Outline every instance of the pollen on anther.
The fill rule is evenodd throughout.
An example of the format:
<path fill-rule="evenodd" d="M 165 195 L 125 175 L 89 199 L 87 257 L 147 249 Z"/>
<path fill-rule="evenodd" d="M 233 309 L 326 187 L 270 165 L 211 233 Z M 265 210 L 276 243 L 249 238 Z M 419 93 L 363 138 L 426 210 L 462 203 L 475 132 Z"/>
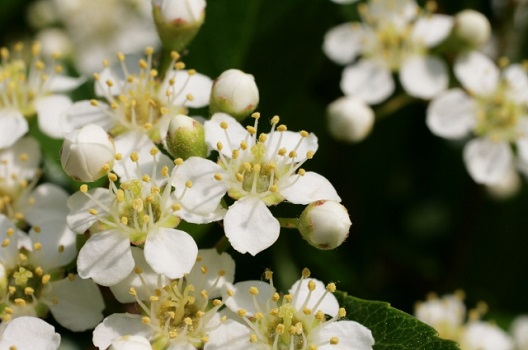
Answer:
<path fill-rule="evenodd" d="M 137 162 L 139 159 L 139 154 L 137 152 L 133 152 L 130 154 L 130 158 L 133 162 Z"/>
<path fill-rule="evenodd" d="M 181 205 L 179 204 L 173 204 L 171 207 L 171 208 L 173 211 L 177 211 L 181 210 Z"/>
<path fill-rule="evenodd" d="M 121 153 L 117 153 L 114 155 L 114 159 L 118 161 L 122 159 L 122 155 Z"/>
<path fill-rule="evenodd" d="M 39 242 L 35 242 L 33 245 L 35 251 L 40 251 L 42 248 L 42 244 Z"/>
<path fill-rule="evenodd" d="M 304 176 L 306 172 L 305 170 L 301 168 L 301 169 L 298 170 L 297 174 L 300 176 Z"/>
<path fill-rule="evenodd" d="M 213 302 L 213 306 L 220 306 L 222 305 L 222 301 L 218 299 L 214 299 Z"/>
<path fill-rule="evenodd" d="M 85 184 L 84 184 L 80 186 L 80 191 L 84 193 L 86 193 L 88 190 L 88 186 Z"/>
<path fill-rule="evenodd" d="M 190 188 L 191 188 L 193 184 L 192 185 L 192 181 L 189 180 L 185 182 L 185 187 Z"/>
<path fill-rule="evenodd" d="M 255 127 L 251 126 L 246 126 L 247 131 L 252 135 L 254 135 L 256 132 L 257 131 Z"/>
<path fill-rule="evenodd" d="M 34 290 L 34 289 L 30 287 L 26 287 L 24 290 L 24 294 L 29 295 L 33 295 L 35 291 Z"/>
<path fill-rule="evenodd" d="M 149 317 L 145 316 L 141 318 L 142 323 L 145 324 L 150 324 L 150 320 L 151 321 Z"/>
<path fill-rule="evenodd" d="M 277 115 L 275 115 L 271 120 L 271 124 L 274 125 L 278 124 L 278 123 L 280 120 L 279 116 Z"/>
<path fill-rule="evenodd" d="M 314 155 L 314 152 L 312 151 L 308 151 L 306 154 L 306 158 L 308 159 L 312 159 Z"/>
<path fill-rule="evenodd" d="M 109 173 L 108 175 L 108 179 L 113 182 L 117 181 L 118 179 L 117 175 L 113 173 Z"/>
<path fill-rule="evenodd" d="M 346 315 L 346 309 L 344 308 L 339 308 L 338 315 L 339 318 L 344 318 Z"/>
<path fill-rule="evenodd" d="M 333 345 L 337 345 L 339 343 L 339 339 L 336 337 L 331 337 L 330 340 L 330 344 Z"/>
<path fill-rule="evenodd" d="M 47 274 L 41 277 L 43 278 L 41 279 L 42 283 L 43 284 L 45 285 L 46 284 L 50 281 L 51 277 L 51 275 Z"/>
<path fill-rule="evenodd" d="M 218 181 L 221 181 L 223 177 L 221 176 L 223 175 L 216 173 L 218 174 L 214 174 L 214 179 Z"/>
<path fill-rule="evenodd" d="M 10 240 L 6 238 L 2 243 L 1 246 L 5 248 L 6 247 L 10 244 Z"/>
<path fill-rule="evenodd" d="M 251 114 L 251 117 L 255 119 L 259 119 L 260 118 L 260 114 L 259 112 L 255 112 Z"/>
<path fill-rule="evenodd" d="M 286 131 L 287 130 L 287 126 L 283 124 L 281 125 L 280 125 L 277 127 L 277 131 L 282 132 Z"/>
<path fill-rule="evenodd" d="M 332 293 L 334 293 L 336 291 L 336 287 L 335 283 L 330 283 L 326 286 L 326 290 Z"/>

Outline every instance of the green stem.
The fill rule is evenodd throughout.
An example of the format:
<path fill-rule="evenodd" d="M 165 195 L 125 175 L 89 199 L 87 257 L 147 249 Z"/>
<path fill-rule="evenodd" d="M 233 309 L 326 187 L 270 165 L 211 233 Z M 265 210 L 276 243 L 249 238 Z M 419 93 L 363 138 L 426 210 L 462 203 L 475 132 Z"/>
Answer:
<path fill-rule="evenodd" d="M 299 223 L 299 219 L 297 218 L 278 218 L 278 220 L 280 224 L 281 227 L 286 228 L 295 229 L 297 228 Z"/>
<path fill-rule="evenodd" d="M 375 115 L 378 120 L 388 116 L 407 105 L 416 100 L 412 97 L 406 94 L 401 94 L 392 98 L 385 103 L 376 111 Z"/>
<path fill-rule="evenodd" d="M 220 239 L 219 239 L 215 245 L 215 248 L 219 254 L 225 251 L 231 247 L 231 245 L 229 241 L 225 235 Z"/>

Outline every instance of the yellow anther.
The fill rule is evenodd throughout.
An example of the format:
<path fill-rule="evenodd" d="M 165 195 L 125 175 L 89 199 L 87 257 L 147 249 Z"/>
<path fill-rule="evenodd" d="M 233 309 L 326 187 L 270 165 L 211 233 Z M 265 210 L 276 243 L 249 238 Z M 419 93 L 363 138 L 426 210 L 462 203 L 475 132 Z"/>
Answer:
<path fill-rule="evenodd" d="M 137 152 L 133 152 L 130 154 L 130 158 L 133 162 L 137 162 L 139 159 L 139 154 Z"/>
<path fill-rule="evenodd" d="M 175 69 L 180 70 L 185 68 L 185 63 L 181 62 L 178 62 L 174 65 Z"/>
<path fill-rule="evenodd" d="M 120 222 L 121 224 L 126 226 L 127 224 L 128 226 L 128 218 L 124 216 L 120 218 Z"/>
<path fill-rule="evenodd" d="M 200 293 L 201 297 L 205 300 L 209 299 L 208 298 L 208 294 L 206 290 L 202 290 Z"/>
<path fill-rule="evenodd" d="M 225 270 L 220 270 L 216 273 L 220 276 L 225 276 L 226 272 Z"/>
<path fill-rule="evenodd" d="M 117 190 L 116 195 L 116 200 L 121 203 L 122 202 L 123 202 L 125 198 L 125 194 L 123 190 L 122 189 L 118 189 L 120 190 Z"/>
<path fill-rule="evenodd" d="M 187 188 L 191 188 L 193 184 L 192 185 L 192 181 L 189 180 L 185 182 L 185 187 Z"/>
<path fill-rule="evenodd" d="M 273 271 L 272 271 L 268 269 L 264 272 L 264 279 L 268 281 L 272 280 L 273 276 Z"/>
<path fill-rule="evenodd" d="M 26 303 L 24 299 L 20 298 L 17 298 L 14 300 L 16 305 L 19 306 L 24 306 Z"/>
<path fill-rule="evenodd" d="M 222 175 L 217 173 L 218 174 L 214 174 L 214 179 L 218 181 L 221 181 L 223 179 Z"/>
<path fill-rule="evenodd" d="M 150 324 L 151 320 L 149 317 L 145 316 L 141 318 L 142 323 L 145 324 Z"/>
<path fill-rule="evenodd" d="M 189 93 L 189 94 L 186 95 L 186 99 L 189 101 L 193 101 L 194 100 L 194 96 L 193 95 Z"/>
<path fill-rule="evenodd" d="M 278 192 L 278 188 L 277 185 L 272 185 L 269 187 L 269 191 L 273 193 L 274 193 Z"/>
<path fill-rule="evenodd" d="M 328 291 L 332 293 L 334 293 L 336 291 L 336 287 L 335 283 L 332 282 L 332 283 L 327 284 L 326 289 Z"/>
<path fill-rule="evenodd" d="M 153 78 L 154 78 L 158 75 L 158 71 L 155 69 L 151 69 L 149 73 L 149 75 Z"/>
<path fill-rule="evenodd" d="M 291 294 L 288 294 L 284 295 L 284 300 L 289 303 L 291 303 L 293 299 L 293 296 Z"/>
<path fill-rule="evenodd" d="M 310 135 L 309 134 L 307 131 L 303 130 L 302 130 L 299 132 L 301 136 L 302 137 L 304 138 Z"/>
<path fill-rule="evenodd" d="M 240 149 L 245 150 L 247 149 L 247 145 L 246 141 L 241 141 L 240 145 Z"/>
<path fill-rule="evenodd" d="M 252 165 L 251 167 L 251 163 L 247 162 L 245 162 L 244 161 L 243 166 L 246 171 L 251 171 Z"/>
<path fill-rule="evenodd" d="M 221 300 L 217 299 L 214 299 L 213 302 L 213 306 L 221 306 L 223 304 Z"/>
<path fill-rule="evenodd" d="M 76 276 L 72 273 L 69 273 L 68 276 L 67 276 L 70 281 L 74 281 L 75 277 Z"/>
<path fill-rule="evenodd" d="M 171 207 L 171 208 L 173 211 L 177 211 L 181 210 L 181 205 L 177 203 L 175 205 L 174 203 Z"/>
<path fill-rule="evenodd" d="M 117 175 L 113 173 L 109 173 L 108 176 L 109 181 L 114 182 L 118 180 L 118 179 Z"/>
<path fill-rule="evenodd" d="M 279 301 L 280 297 L 279 293 L 275 292 L 272 296 L 271 299 L 274 303 L 275 302 Z"/>
<path fill-rule="evenodd" d="M 272 117 L 271 122 L 272 126 L 273 125 L 279 124 L 277 123 L 281 120 L 280 119 L 278 115 L 274 115 L 276 116 Z"/>
<path fill-rule="evenodd" d="M 184 162 L 182 158 L 177 158 L 174 160 L 174 164 L 178 166 L 182 165 Z"/>
<path fill-rule="evenodd" d="M 35 242 L 33 245 L 35 251 L 40 251 L 42 248 L 42 244 L 39 242 Z"/>
<path fill-rule="evenodd" d="M 287 152 L 286 148 L 280 148 L 277 153 L 278 153 L 279 156 L 284 156 Z"/>
<path fill-rule="evenodd" d="M 232 297 L 234 294 L 234 292 L 230 289 L 228 289 L 226 294 L 230 297 Z"/>
<path fill-rule="evenodd" d="M 14 310 L 10 307 L 5 307 L 4 311 L 9 314 L 13 314 Z"/>
<path fill-rule="evenodd" d="M 232 157 L 230 158 L 234 159 L 237 159 L 239 156 L 239 151 L 238 149 L 234 149 L 232 152 Z"/>
<path fill-rule="evenodd" d="M 92 208 L 90 208 L 89 211 L 90 214 L 93 215 L 97 215 L 98 213 L 98 211 L 96 209 Z"/>
<path fill-rule="evenodd" d="M 286 131 L 287 130 L 287 126 L 283 124 L 281 125 L 280 125 L 277 127 L 277 131 L 282 132 Z"/>
<path fill-rule="evenodd" d="M 251 114 L 251 117 L 255 119 L 259 119 L 260 118 L 260 114 L 259 112 L 255 112 Z"/>
<path fill-rule="evenodd" d="M 13 228 L 8 228 L 6 232 L 7 236 L 12 237 L 14 233 L 15 232 Z M 35 230 L 36 232 L 38 231 L 36 230 Z M 40 233 L 40 228 L 39 231 Z"/>
<path fill-rule="evenodd" d="M 48 274 L 44 274 L 46 275 L 43 275 L 41 279 L 42 283 L 42 284 L 46 284 L 50 281 L 51 277 L 52 276 Z"/>
<path fill-rule="evenodd" d="M 254 334 L 250 334 L 249 341 L 251 343 L 256 343 L 258 340 L 257 336 Z"/>
<path fill-rule="evenodd" d="M 130 287 L 129 292 L 130 295 L 135 296 L 137 295 L 137 292 L 135 288 L 134 287 Z"/>
<path fill-rule="evenodd" d="M 108 79 L 108 80 L 105 81 L 105 84 L 109 87 L 113 87 L 114 84 L 113 81 Z"/>
<path fill-rule="evenodd" d="M 185 317 L 183 321 L 189 326 L 191 326 L 193 323 L 192 319 L 189 317 Z"/>
<path fill-rule="evenodd" d="M 24 294 L 29 295 L 33 295 L 35 291 L 34 290 L 34 289 L 30 287 L 26 287 L 24 290 Z"/>
<path fill-rule="evenodd" d="M 148 68 L 148 64 L 145 60 L 141 59 L 140 59 L 138 63 L 138 64 L 141 69 L 146 69 Z"/>
<path fill-rule="evenodd" d="M 346 315 L 346 309 L 344 308 L 339 308 L 338 313 L 338 317 L 340 318 L 344 318 Z"/>
<path fill-rule="evenodd" d="M 167 177 L 168 177 L 169 173 L 169 168 L 167 166 L 163 166 L 161 170 L 161 172 L 162 176 Z"/>
<path fill-rule="evenodd" d="M 288 156 L 291 158 L 296 158 L 297 156 L 297 152 L 293 150 L 289 152 Z"/>
<path fill-rule="evenodd" d="M 8 289 L 10 295 L 12 295 L 16 292 L 16 288 L 13 286 L 9 286 Z"/>
<path fill-rule="evenodd" d="M 169 113 L 169 109 L 165 107 L 161 106 L 163 107 L 160 107 L 160 113 L 163 115 L 165 115 Z"/>
<path fill-rule="evenodd" d="M 242 182 L 244 178 L 242 174 L 240 173 L 236 173 L 235 178 L 236 176 L 236 180 L 239 182 Z"/>
<path fill-rule="evenodd" d="M 149 297 L 150 302 L 155 302 L 159 300 L 159 298 L 160 297 L 156 296 L 153 295 Z"/>
<path fill-rule="evenodd" d="M 265 143 L 267 139 L 267 135 L 263 133 L 262 132 L 259 136 L 258 141 L 262 143 Z"/>
<path fill-rule="evenodd" d="M 247 131 L 252 135 L 254 135 L 256 132 L 257 131 L 255 127 L 251 126 L 246 126 Z"/>
<path fill-rule="evenodd" d="M 80 191 L 84 193 L 86 193 L 88 190 L 88 186 L 85 184 L 84 184 L 80 186 Z"/>
<path fill-rule="evenodd" d="M 176 51 L 172 51 L 171 50 L 170 55 L 173 60 L 178 60 L 180 58 L 180 54 Z"/>
<path fill-rule="evenodd" d="M 147 56 L 151 56 L 152 55 L 154 51 L 153 47 L 146 47 L 145 49 L 145 53 Z"/>
<path fill-rule="evenodd" d="M 255 164 L 253 167 L 255 172 L 258 173 L 261 171 L 261 165 L 259 164 Z"/>
<path fill-rule="evenodd" d="M 105 67 L 109 67 L 110 64 L 108 59 L 104 59 L 102 62 L 103 66 Z"/>
<path fill-rule="evenodd" d="M 274 316 L 278 316 L 279 312 L 279 309 L 277 308 L 273 308 L 275 309 L 271 309 L 269 312 L 270 315 Z"/>
<path fill-rule="evenodd" d="M 64 245 L 59 245 L 58 250 L 59 253 L 63 253 L 65 249 Z"/>
<path fill-rule="evenodd" d="M 223 144 L 221 142 L 217 142 L 217 150 L 220 151 L 223 149 Z"/>
<path fill-rule="evenodd" d="M 1 246 L 5 248 L 6 247 L 10 244 L 10 240 L 6 238 L 2 243 Z"/>
<path fill-rule="evenodd" d="M 306 278 L 310 277 L 311 273 L 311 272 L 308 268 L 304 268 L 302 271 L 302 278 Z"/>
<path fill-rule="evenodd" d="M 92 75 L 94 79 L 95 80 L 97 81 L 100 80 L 100 75 L 97 73 L 95 73 Z"/>
<path fill-rule="evenodd" d="M 305 308 L 304 307 L 303 312 L 305 315 L 310 315 L 312 312 L 313 311 L 309 308 Z"/>
<path fill-rule="evenodd" d="M 122 155 L 121 153 L 117 153 L 114 155 L 114 159 L 118 161 L 122 159 Z"/>
<path fill-rule="evenodd" d="M 317 320 L 322 321 L 326 319 L 325 315 L 324 314 L 321 310 L 320 310 L 316 312 L 315 317 Z"/>
<path fill-rule="evenodd" d="M 258 295 L 259 293 L 259 291 L 257 287 L 250 287 L 249 292 L 252 295 Z"/>
<path fill-rule="evenodd" d="M 277 334 L 283 334 L 285 330 L 285 326 L 283 324 L 279 324 L 277 325 L 275 330 Z"/>
<path fill-rule="evenodd" d="M 38 277 L 42 276 L 43 272 L 43 269 L 39 266 L 37 267 L 36 267 L 34 271 L 35 273 Z"/>
<path fill-rule="evenodd" d="M 300 168 L 297 173 L 299 176 L 304 176 L 306 172 L 305 169 Z"/>
<path fill-rule="evenodd" d="M 333 345 L 337 345 L 339 343 L 339 339 L 336 337 L 331 337 L 330 340 L 330 344 Z"/>
<path fill-rule="evenodd" d="M 147 182 L 147 183 L 151 181 L 151 179 L 149 175 L 146 174 L 142 176 L 142 178 L 143 182 Z"/>
<path fill-rule="evenodd" d="M 228 123 L 224 121 L 223 120 L 220 124 L 220 127 L 225 130 L 228 128 Z"/>
<path fill-rule="evenodd" d="M 246 311 L 245 309 L 240 309 L 236 312 L 237 314 L 237 315 L 241 317 L 245 317 L 247 312 Z"/>
<path fill-rule="evenodd" d="M 258 320 L 262 320 L 264 318 L 264 314 L 261 312 L 256 312 L 254 316 L 255 319 Z"/>
<path fill-rule="evenodd" d="M 314 152 L 312 151 L 308 151 L 306 154 L 306 158 L 308 159 L 312 159 L 314 155 Z"/>

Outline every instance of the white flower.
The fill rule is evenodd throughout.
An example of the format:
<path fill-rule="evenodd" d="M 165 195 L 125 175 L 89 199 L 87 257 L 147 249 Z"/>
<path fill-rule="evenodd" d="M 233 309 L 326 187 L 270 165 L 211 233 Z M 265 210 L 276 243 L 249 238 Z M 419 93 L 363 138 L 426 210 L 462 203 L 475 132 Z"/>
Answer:
<path fill-rule="evenodd" d="M 254 255 L 267 248 L 277 240 L 280 232 L 280 224 L 267 207 L 287 200 L 295 204 L 306 204 L 322 199 L 341 201 L 336 191 L 327 179 L 315 172 L 307 172 L 301 168 L 305 161 L 311 158 L 317 149 L 317 137 L 305 131 L 297 133 L 286 131 L 286 125 L 278 125 L 279 116 L 272 117 L 272 130 L 267 134 L 257 134 L 259 115 L 254 113 L 255 124 L 244 129 L 232 116 L 217 112 L 210 120 L 205 122 L 206 141 L 210 148 L 216 148 L 219 152 L 218 164 L 202 158 L 192 157 L 185 162 L 180 170 L 185 176 L 175 178 L 171 184 L 177 188 L 182 188 L 184 179 L 189 179 L 195 184 L 202 183 L 204 191 L 194 197 L 196 207 L 218 203 L 225 193 L 237 201 L 229 207 L 224 219 L 225 233 L 231 244 L 237 251 Z"/>
<path fill-rule="evenodd" d="M 511 328 L 511 333 L 516 345 L 517 350 L 528 350 L 528 315 L 522 315 L 517 317 L 516 317 L 512 323 Z"/>
<path fill-rule="evenodd" d="M 361 100 L 352 96 L 344 96 L 329 104 L 327 108 L 327 122 L 330 133 L 337 139 L 349 142 L 359 142 L 369 135 L 372 129 L 375 120 L 374 113 L 370 107 Z"/>
<path fill-rule="evenodd" d="M 470 9 L 465 9 L 455 15 L 455 19 L 454 32 L 457 37 L 468 43 L 475 48 L 483 45 L 490 39 L 491 33 L 491 25 L 488 19 L 480 12 Z"/>
<path fill-rule="evenodd" d="M 417 319 L 429 325 L 439 332 L 440 336 L 447 339 L 458 339 L 461 327 L 462 327 L 465 321 L 466 313 L 466 308 L 463 299 L 463 295 L 459 293 L 443 295 L 441 299 L 435 295 L 431 295 L 427 301 L 417 303 L 415 310 L 415 315 Z"/>
<path fill-rule="evenodd" d="M 115 147 L 113 142 L 109 135 L 99 126 L 94 124 L 88 124 L 78 129 L 73 131 L 65 135 L 65 137 L 61 151 L 61 164 L 65 172 L 76 181 L 93 182 L 105 175 L 110 171 L 113 165 L 115 153 Z"/>
<path fill-rule="evenodd" d="M 34 350 L 38 343 L 38 350 L 57 350 L 59 347 L 61 338 L 59 334 L 55 332 L 55 328 L 39 318 L 28 316 L 21 316 L 7 323 L 3 323 L 0 327 L 0 350 L 7 350 L 13 349 L 20 350 Z"/>
<path fill-rule="evenodd" d="M 436 135 L 452 139 L 463 138 L 472 133 L 477 137 L 467 143 L 464 150 L 464 159 L 470 175 L 477 183 L 492 184 L 500 182 L 514 165 L 514 154 L 510 146 L 515 145 L 518 149 L 517 156 L 521 162 L 528 162 L 528 112 L 527 108 L 528 98 L 528 75 L 521 65 L 513 64 L 500 71 L 492 61 L 479 52 L 469 52 L 458 57 L 455 63 L 454 71 L 465 90 L 454 88 L 443 93 L 433 100 L 428 108 L 426 121 L 429 128 Z"/>
<path fill-rule="evenodd" d="M 447 37 L 453 25 L 453 19 L 448 16 L 431 14 L 429 10 L 419 11 L 414 0 L 370 0 L 360 11 L 364 23 L 344 23 L 329 30 L 325 36 L 323 50 L 328 57 L 339 64 L 348 65 L 342 73 L 341 88 L 344 93 L 358 98 L 369 104 L 376 104 L 385 100 L 393 93 L 395 86 L 392 76 L 392 72 L 399 72 L 400 81 L 407 93 L 418 98 L 430 99 L 448 87 L 448 72 L 445 63 L 439 58 L 429 53 L 430 49 L 437 45 Z"/>
<path fill-rule="evenodd" d="M 467 326 L 459 342 L 462 349 L 467 350 L 514 350 L 514 344 L 510 336 L 503 330 L 496 325 L 487 322 L 477 321 L 470 321 Z"/>
<path fill-rule="evenodd" d="M 200 208 L 188 207 L 188 200 L 193 204 L 194 191 L 203 191 L 200 184 L 194 184 L 186 178 L 175 193 L 167 183 L 180 176 L 181 159 L 176 161 L 178 165 L 170 172 L 168 167 L 171 163 L 166 156 L 160 154 L 157 148 L 153 148 L 147 158 L 134 152 L 130 157 L 117 162 L 114 170 L 120 166 L 121 177 L 119 188 L 116 184 L 118 177 L 113 173 L 109 174 L 110 183 L 108 189 L 98 188 L 88 190 L 86 185 L 81 186 L 81 190 L 70 197 L 68 203 L 70 210 L 67 220 L 71 228 L 81 234 L 90 229 L 92 234 L 79 253 L 77 265 L 80 276 L 84 278 L 91 278 L 99 284 L 110 286 L 122 281 L 135 268 L 130 244 L 144 247 L 145 258 L 154 271 L 172 278 L 178 278 L 189 272 L 195 261 L 198 249 L 192 237 L 184 231 L 175 229 L 181 218 L 194 223 L 203 223 L 218 220 L 222 217 L 225 211 L 218 208 L 219 202 Z"/>
<path fill-rule="evenodd" d="M 226 253 L 218 254 L 215 249 L 199 250 L 197 262 L 188 275 L 181 279 L 172 281 L 162 276 L 158 276 L 141 260 L 137 261 L 138 267 L 136 272 L 130 275 L 128 282 L 116 289 L 112 289 L 119 299 L 127 302 L 136 301 L 140 308 L 142 315 L 122 314 L 112 314 L 94 329 L 93 343 L 101 349 L 107 349 L 111 344 L 115 350 L 117 341 L 125 350 L 134 344 L 144 344 L 148 350 L 151 345 L 171 349 L 192 349 L 201 348 L 205 345 L 204 349 L 209 349 L 207 339 L 211 340 L 210 332 L 218 327 L 222 321 L 217 312 L 223 304 L 220 300 L 214 299 L 221 295 L 220 291 L 224 284 L 234 282 L 234 260 Z M 133 285 L 128 296 L 122 291 L 128 291 L 126 284 Z"/>
<path fill-rule="evenodd" d="M 2 320 L 8 322 L 12 319 L 24 315 L 44 317 L 49 310 L 57 321 L 66 328 L 76 331 L 82 331 L 94 327 L 102 318 L 104 303 L 98 287 L 91 281 L 81 279 L 72 274 L 66 276 L 63 267 L 70 263 L 76 256 L 75 235 L 66 225 L 64 217 L 60 220 L 43 221 L 37 226 L 33 226 L 28 235 L 20 231 L 4 216 L 0 216 L 0 239 L 2 246 L 0 253 L 0 268 L 2 272 L 0 280 L 2 313 L 0 313 Z"/>
<path fill-rule="evenodd" d="M 315 348 L 322 350 L 339 349 L 360 350 L 373 348 L 374 340 L 370 330 L 357 322 L 341 320 L 347 315 L 345 309 L 339 307 L 337 300 L 332 294 L 335 290 L 335 286 L 332 282 L 326 286 L 320 281 L 309 278 L 309 273 L 306 269 L 303 273 L 303 278 L 294 283 L 287 295 L 280 295 L 275 289 L 271 280 L 271 271 L 266 271 L 265 276 L 270 283 L 259 281 L 247 281 L 236 283 L 224 292 L 224 302 L 239 322 L 224 323 L 210 335 L 210 339 L 207 345 L 209 349 L 260 349 L 264 350 L 293 349 L 305 350 Z"/>
<path fill-rule="evenodd" d="M 206 0 L 152 0 L 152 5 L 159 8 L 162 16 L 167 23 L 173 23 L 179 25 L 191 25 L 198 22 L 202 23 L 206 5 Z"/>
<path fill-rule="evenodd" d="M 61 95 L 57 95 L 53 93 L 72 90 L 82 83 L 83 79 L 74 79 L 60 74 L 63 68 L 54 58 L 48 65 L 41 56 L 40 44 L 36 43 L 31 48 L 32 55 L 31 62 L 27 63 L 22 57 L 23 44 L 18 44 L 11 52 L 5 47 L 0 49 L 1 62 L 0 70 L 0 149 L 11 146 L 28 131 L 28 124 L 26 118 L 37 115 L 40 130 L 49 136 L 56 137 L 56 125 L 52 125 L 54 116 L 64 105 L 52 101 L 70 101 L 68 97 Z"/>
<path fill-rule="evenodd" d="M 179 55 L 173 51 L 170 68 L 162 81 L 157 76 L 158 72 L 152 65 L 153 48 L 146 48 L 147 58 L 137 61 L 132 57 L 126 57 L 122 54 L 117 54 L 118 60 L 116 65 L 106 67 L 101 73 L 95 74 L 95 92 L 102 100 L 79 101 L 73 104 L 60 118 L 65 131 L 73 130 L 87 123 L 94 123 L 102 127 L 112 135 L 116 144 L 116 151 L 128 156 L 119 146 L 122 138 L 126 144 L 134 146 L 136 134 L 140 133 L 148 135 L 153 141 L 158 142 L 166 135 L 171 116 L 179 114 L 187 114 L 187 108 L 199 108 L 208 104 L 212 83 L 211 79 L 192 70 L 183 70 L 185 65 L 181 62 L 177 62 Z"/>
<path fill-rule="evenodd" d="M 231 115 L 237 119 L 241 120 L 253 112 L 256 108 L 259 102 L 259 91 L 254 79 L 253 75 L 245 73 L 237 69 L 230 69 L 225 71 L 214 81 L 211 92 L 210 107 L 212 113 L 219 112 L 223 112 Z"/>
<path fill-rule="evenodd" d="M 321 200 L 312 203 L 305 208 L 299 219 L 299 224 L 298 228 L 303 237 L 313 246 L 322 249 L 334 249 L 341 245 L 348 236 L 350 228 L 352 224 L 346 208 L 338 202 Z"/>

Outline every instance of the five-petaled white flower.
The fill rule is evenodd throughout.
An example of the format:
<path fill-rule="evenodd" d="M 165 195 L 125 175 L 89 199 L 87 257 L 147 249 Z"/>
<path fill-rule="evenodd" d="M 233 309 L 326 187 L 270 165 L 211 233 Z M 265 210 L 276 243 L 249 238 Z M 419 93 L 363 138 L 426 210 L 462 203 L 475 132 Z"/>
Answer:
<path fill-rule="evenodd" d="M 247 281 L 236 283 L 223 293 L 224 301 L 229 310 L 235 313 L 233 317 L 241 322 L 226 322 L 213 332 L 208 343 L 209 349 L 225 349 L 242 350 L 249 349 L 274 350 L 289 349 L 304 350 L 313 349 L 326 350 L 337 349 L 360 350 L 371 350 L 374 343 L 374 339 L 369 329 L 354 321 L 342 320 L 346 315 L 345 309 L 339 307 L 338 301 L 332 293 L 335 291 L 335 284 L 331 283 L 326 286 L 320 281 L 309 277 L 309 271 L 305 268 L 302 278 L 293 284 L 287 295 L 280 295 L 273 286 L 272 273 L 267 270 L 265 277 L 270 283 L 259 281 Z"/>
<path fill-rule="evenodd" d="M 182 166 L 180 171 L 186 175 L 175 179 L 172 184 L 178 188 L 182 186 L 184 179 L 189 179 L 195 184 L 201 184 L 204 191 L 194 198 L 197 207 L 206 203 L 218 203 L 225 193 L 236 200 L 228 209 L 223 221 L 226 235 L 232 245 L 237 251 L 254 255 L 269 247 L 277 240 L 280 232 L 280 223 L 272 214 L 268 207 L 286 200 L 295 204 L 308 204 L 317 200 L 341 200 L 334 188 L 326 178 L 314 172 L 307 172 L 301 168 L 305 161 L 312 158 L 318 147 L 316 135 L 304 131 L 296 132 L 287 131 L 285 125 L 278 125 L 279 116 L 272 117 L 272 128 L 270 133 L 257 135 L 258 113 L 254 113 L 255 125 L 245 128 L 231 116 L 221 113 L 215 113 L 210 120 L 205 122 L 206 141 L 210 148 L 216 148 L 219 153 L 218 163 L 196 157 L 189 158 Z"/>
<path fill-rule="evenodd" d="M 446 91 L 431 102 L 427 112 L 427 125 L 434 134 L 449 139 L 461 139 L 473 133 L 476 137 L 464 146 L 464 160 L 469 173 L 476 182 L 486 184 L 495 184 L 501 182 L 515 164 L 512 145 L 517 146 L 517 158 L 523 163 L 528 163 L 528 76 L 524 67 L 518 64 L 512 64 L 501 70 L 486 56 L 473 50 L 457 58 L 454 68 L 455 74 L 464 89 L 456 88 Z"/>
<path fill-rule="evenodd" d="M 214 341 L 211 332 L 219 327 L 223 320 L 217 311 L 223 304 L 218 298 L 225 283 L 233 283 L 235 262 L 227 253 L 220 254 L 214 249 L 200 250 L 195 264 L 188 275 L 178 280 L 170 280 L 163 276 L 156 275 L 145 262 L 141 253 L 137 253 L 138 248 L 134 248 L 137 268 L 121 285 L 112 287 L 112 291 L 121 302 L 137 302 L 140 308 L 141 314 L 112 314 L 94 329 L 94 345 L 104 350 L 110 346 L 114 349 L 126 348 L 135 344 L 142 344 L 147 349 L 155 348 L 172 349 L 209 349 L 209 341 Z"/>
<path fill-rule="evenodd" d="M 30 316 L 21 316 L 7 323 L 3 323 L 0 327 L 0 349 L 33 350 L 38 343 L 38 348 L 42 350 L 57 350 L 60 344 L 61 338 L 59 334 L 55 332 L 55 328 L 43 320 Z"/>
<path fill-rule="evenodd" d="M 432 14 L 430 10 L 421 11 L 414 0 L 372 0 L 359 7 L 364 22 L 350 22 L 339 25 L 329 30 L 325 36 L 323 50 L 330 59 L 339 64 L 347 65 L 343 72 L 341 83 L 341 88 L 344 94 L 356 97 L 368 104 L 375 104 L 385 101 L 394 91 L 396 87 L 391 73 L 399 72 L 400 81 L 407 93 L 418 98 L 429 99 L 448 87 L 448 71 L 445 63 L 439 58 L 429 53 L 430 48 L 434 47 L 444 40 L 449 34 L 453 25 L 453 19 L 449 16 Z"/>

